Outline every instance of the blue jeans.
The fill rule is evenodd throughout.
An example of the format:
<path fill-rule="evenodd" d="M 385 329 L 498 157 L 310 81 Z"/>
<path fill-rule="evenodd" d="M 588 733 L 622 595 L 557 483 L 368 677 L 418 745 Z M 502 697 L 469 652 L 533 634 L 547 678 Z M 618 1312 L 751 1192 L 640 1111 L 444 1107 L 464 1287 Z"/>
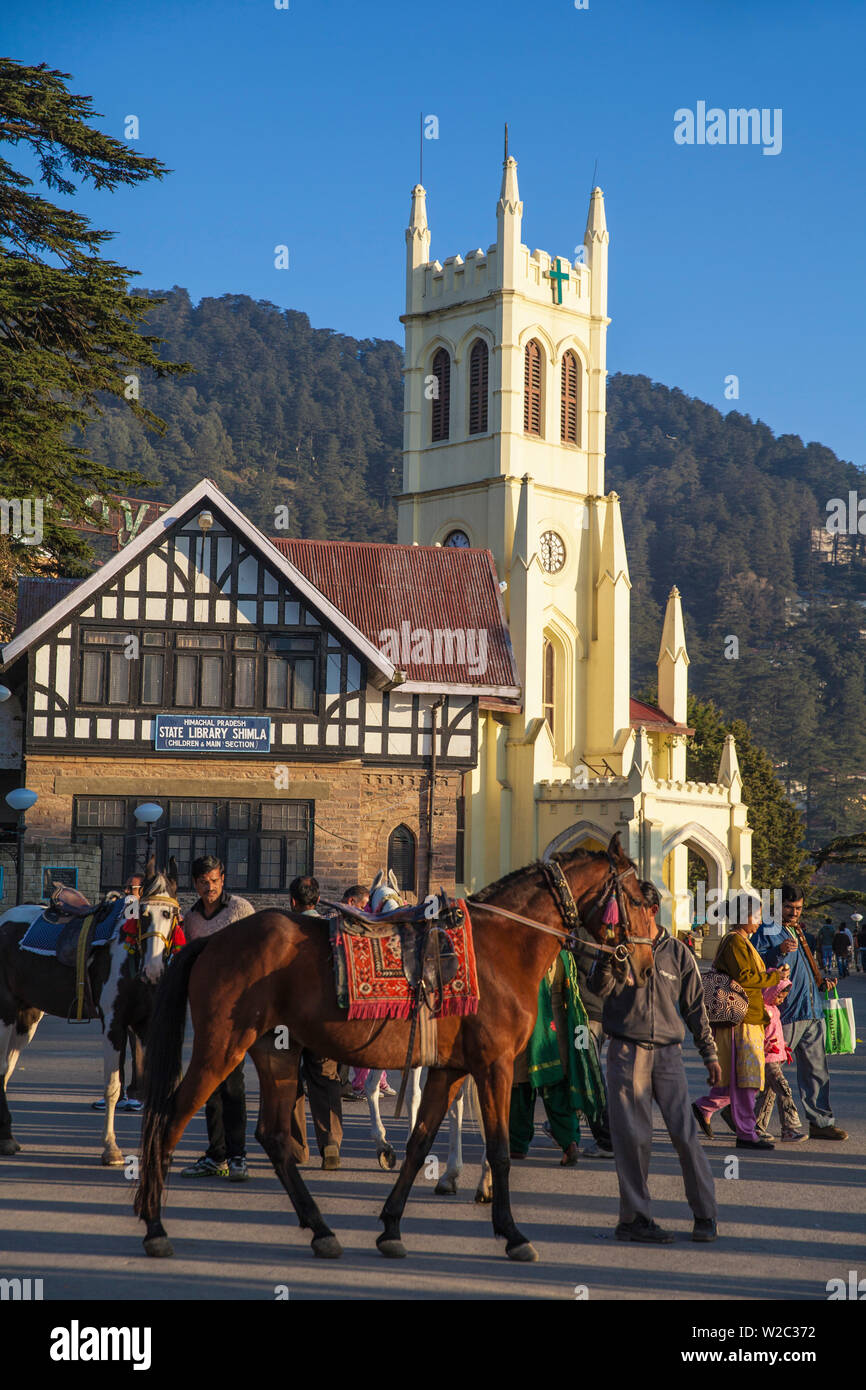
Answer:
<path fill-rule="evenodd" d="M 833 954 L 832 946 L 822 946 L 822 963 L 824 971 L 828 971 L 832 968 Z"/>
<path fill-rule="evenodd" d="M 846 952 L 844 955 L 837 955 L 836 958 L 839 978 L 845 978 L 849 975 L 848 964 L 848 956 Z"/>
<path fill-rule="evenodd" d="M 835 1124 L 829 1098 L 829 1087 L 830 1081 L 825 1050 L 824 1021 L 818 1020 L 803 1020 L 783 1026 L 783 1035 L 796 1063 L 798 1085 L 804 1111 L 809 1122 L 820 1128 Z"/>

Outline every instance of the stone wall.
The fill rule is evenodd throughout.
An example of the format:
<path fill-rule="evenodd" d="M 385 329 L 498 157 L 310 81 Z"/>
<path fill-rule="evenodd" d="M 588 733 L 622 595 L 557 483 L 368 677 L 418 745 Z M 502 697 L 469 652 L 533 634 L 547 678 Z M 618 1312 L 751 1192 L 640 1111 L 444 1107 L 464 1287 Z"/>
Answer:
<path fill-rule="evenodd" d="M 78 867 L 77 888 L 93 902 L 98 901 L 101 864 L 101 852 L 98 846 L 74 844 L 68 839 L 48 836 L 40 839 L 25 839 L 23 850 L 23 889 L 22 902 L 40 902 L 48 894 L 43 894 L 43 869 L 49 867 Z M 0 864 L 4 870 L 0 906 L 5 910 L 16 903 L 17 891 L 17 874 L 16 847 L 13 842 L 0 846 Z"/>

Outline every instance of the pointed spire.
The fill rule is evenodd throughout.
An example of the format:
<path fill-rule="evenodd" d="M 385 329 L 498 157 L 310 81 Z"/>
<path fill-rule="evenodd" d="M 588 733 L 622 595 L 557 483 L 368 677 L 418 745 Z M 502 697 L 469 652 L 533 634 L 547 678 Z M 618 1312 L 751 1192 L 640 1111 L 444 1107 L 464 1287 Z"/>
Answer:
<path fill-rule="evenodd" d="M 683 616 L 679 591 L 675 585 L 670 591 L 667 602 L 657 664 L 658 676 L 658 704 L 675 723 L 684 724 L 687 718 L 687 697 L 688 683 L 687 670 L 690 663 L 686 648 Z"/>
<path fill-rule="evenodd" d="M 608 506 L 606 506 L 597 586 L 600 586 L 607 576 L 615 585 L 623 577 L 629 590 L 631 588 L 618 494 L 612 491 L 607 498 Z"/>
<path fill-rule="evenodd" d="M 637 770 L 642 777 L 648 776 L 653 778 L 652 753 L 649 738 L 646 728 L 642 725 L 639 729 L 634 749 L 633 760 L 633 769 Z"/>
<path fill-rule="evenodd" d="M 423 274 L 420 269 L 429 263 L 431 235 L 427 220 L 426 191 L 419 182 L 412 190 L 412 204 L 409 224 L 405 232 L 406 248 L 406 313 L 417 312 L 423 296 Z"/>
<path fill-rule="evenodd" d="M 419 183 L 411 190 L 412 206 L 408 230 L 412 232 L 428 230 L 426 202 L 426 189 Z"/>
<path fill-rule="evenodd" d="M 520 202 L 517 175 L 517 160 L 512 156 L 507 156 L 503 163 L 503 171 L 499 204 L 499 208 L 513 215 L 521 216 L 523 208 Z"/>
<path fill-rule="evenodd" d="M 606 223 L 603 193 L 601 187 L 595 187 L 592 191 L 588 213 L 584 242 L 588 246 L 592 243 L 608 243 L 609 239 Z"/>
<path fill-rule="evenodd" d="M 717 783 L 730 789 L 730 801 L 737 801 L 741 800 L 742 779 L 740 771 L 734 736 L 728 733 L 720 761 Z"/>

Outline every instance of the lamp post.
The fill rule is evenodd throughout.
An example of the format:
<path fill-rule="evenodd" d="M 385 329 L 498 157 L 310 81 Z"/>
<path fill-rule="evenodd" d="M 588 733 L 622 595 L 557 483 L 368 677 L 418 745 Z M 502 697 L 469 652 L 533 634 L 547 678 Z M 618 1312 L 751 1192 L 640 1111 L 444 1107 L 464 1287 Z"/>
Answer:
<path fill-rule="evenodd" d="M 145 824 L 147 828 L 147 839 L 146 860 L 150 859 L 152 851 L 153 837 L 153 826 L 163 814 L 163 809 L 158 803 L 145 803 L 135 809 L 134 813 L 136 821 Z"/>
<path fill-rule="evenodd" d="M 15 789 L 7 794 L 5 800 L 10 807 L 18 813 L 17 835 L 16 870 L 16 905 L 21 904 L 23 892 L 23 842 L 25 831 L 25 814 L 38 800 L 38 795 L 27 787 Z"/>

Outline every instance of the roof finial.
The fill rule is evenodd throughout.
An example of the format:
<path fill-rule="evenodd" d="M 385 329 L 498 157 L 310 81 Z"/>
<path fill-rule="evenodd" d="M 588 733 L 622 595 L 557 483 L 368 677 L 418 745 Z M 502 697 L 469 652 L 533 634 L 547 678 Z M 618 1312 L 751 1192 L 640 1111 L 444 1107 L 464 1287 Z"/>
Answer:
<path fill-rule="evenodd" d="M 504 128 L 504 160 L 508 160 L 508 125 L 506 121 Z"/>

